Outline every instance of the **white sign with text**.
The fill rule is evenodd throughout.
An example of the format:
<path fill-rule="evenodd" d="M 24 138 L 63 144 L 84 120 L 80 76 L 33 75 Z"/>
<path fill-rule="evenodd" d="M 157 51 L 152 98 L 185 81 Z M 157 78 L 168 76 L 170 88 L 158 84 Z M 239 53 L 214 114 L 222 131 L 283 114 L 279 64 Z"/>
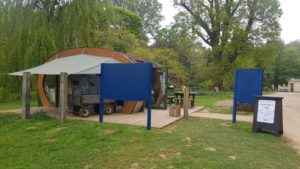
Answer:
<path fill-rule="evenodd" d="M 257 122 L 267 123 L 272 124 L 274 123 L 275 109 L 275 101 L 273 100 L 259 100 L 258 105 L 257 118 Z"/>

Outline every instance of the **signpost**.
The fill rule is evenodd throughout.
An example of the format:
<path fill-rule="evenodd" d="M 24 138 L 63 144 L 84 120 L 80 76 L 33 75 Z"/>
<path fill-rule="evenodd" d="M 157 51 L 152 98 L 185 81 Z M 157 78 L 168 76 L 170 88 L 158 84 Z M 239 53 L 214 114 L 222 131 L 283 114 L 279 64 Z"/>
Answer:
<path fill-rule="evenodd" d="M 103 124 L 103 109 L 104 105 L 103 102 L 105 99 L 114 100 L 137 101 L 146 101 L 148 110 L 147 117 L 147 129 L 150 130 L 151 128 L 151 102 L 152 80 L 152 64 L 148 63 L 136 64 L 122 64 L 116 63 L 118 64 L 101 64 L 100 90 L 100 101 L 99 122 Z"/>
<path fill-rule="evenodd" d="M 253 118 L 253 124 L 252 131 L 255 132 L 262 130 L 273 132 L 274 134 L 278 136 L 282 134 L 283 134 L 283 129 L 282 108 L 282 97 L 273 97 L 257 96 L 256 99 L 255 110 Z"/>
<path fill-rule="evenodd" d="M 237 104 L 240 103 L 245 103 L 254 105 L 255 103 L 255 96 L 260 96 L 262 95 L 263 83 L 263 69 L 237 69 L 235 72 L 234 96 L 233 109 L 232 118 L 232 122 L 234 123 L 236 122 L 236 118 Z"/>

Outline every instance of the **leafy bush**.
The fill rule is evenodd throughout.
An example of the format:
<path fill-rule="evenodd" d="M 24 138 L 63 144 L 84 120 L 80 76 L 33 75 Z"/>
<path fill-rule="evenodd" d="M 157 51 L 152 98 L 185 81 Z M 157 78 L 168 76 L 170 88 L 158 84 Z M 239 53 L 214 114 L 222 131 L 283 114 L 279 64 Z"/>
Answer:
<path fill-rule="evenodd" d="M 212 88 L 213 84 L 212 80 L 207 80 L 205 81 L 201 83 L 200 82 L 200 87 L 203 89 L 208 90 Z"/>
<path fill-rule="evenodd" d="M 4 88 L 0 88 L 0 103 L 9 102 L 16 101 L 21 99 L 21 94 L 15 93 L 11 93 L 7 90 Z"/>

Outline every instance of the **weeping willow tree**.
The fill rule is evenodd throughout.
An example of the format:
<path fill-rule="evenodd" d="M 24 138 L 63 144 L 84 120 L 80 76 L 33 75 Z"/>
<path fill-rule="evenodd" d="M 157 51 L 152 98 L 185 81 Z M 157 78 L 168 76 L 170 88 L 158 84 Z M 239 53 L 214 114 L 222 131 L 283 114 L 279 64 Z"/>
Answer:
<path fill-rule="evenodd" d="M 0 0 L 0 73 L 11 72 L 28 68 L 41 64 L 51 55 L 61 50 L 70 48 L 83 47 L 101 47 L 122 52 L 126 52 L 137 46 L 146 45 L 142 31 L 136 33 L 136 29 L 142 30 L 142 21 L 139 16 L 124 9 L 114 7 L 109 0 L 14 0 Z M 19 96 L 21 79 L 19 78 L 4 76 L 0 76 L 0 102 L 17 99 Z"/>

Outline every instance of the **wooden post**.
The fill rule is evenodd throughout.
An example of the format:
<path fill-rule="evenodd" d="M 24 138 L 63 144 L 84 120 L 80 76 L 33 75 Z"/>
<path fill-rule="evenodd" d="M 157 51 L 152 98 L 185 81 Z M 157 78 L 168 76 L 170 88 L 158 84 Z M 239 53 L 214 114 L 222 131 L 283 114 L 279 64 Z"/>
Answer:
<path fill-rule="evenodd" d="M 66 121 L 66 116 L 68 113 L 68 82 L 68 74 L 63 72 L 61 73 L 60 74 L 60 87 L 59 104 L 59 114 L 61 123 L 64 123 L 65 119 Z"/>
<path fill-rule="evenodd" d="M 59 107 L 59 100 L 60 86 L 60 76 L 59 75 L 55 75 L 56 83 L 55 99 L 55 107 Z"/>
<path fill-rule="evenodd" d="M 186 87 L 183 89 L 184 91 L 183 90 L 184 94 L 184 117 L 188 117 L 188 110 L 190 101 L 189 100 L 189 89 L 190 88 Z"/>
<path fill-rule="evenodd" d="M 22 120 L 27 120 L 25 119 L 29 118 L 30 114 L 30 99 L 31 83 L 31 76 L 30 72 L 24 72 L 23 75 L 22 93 Z"/>

